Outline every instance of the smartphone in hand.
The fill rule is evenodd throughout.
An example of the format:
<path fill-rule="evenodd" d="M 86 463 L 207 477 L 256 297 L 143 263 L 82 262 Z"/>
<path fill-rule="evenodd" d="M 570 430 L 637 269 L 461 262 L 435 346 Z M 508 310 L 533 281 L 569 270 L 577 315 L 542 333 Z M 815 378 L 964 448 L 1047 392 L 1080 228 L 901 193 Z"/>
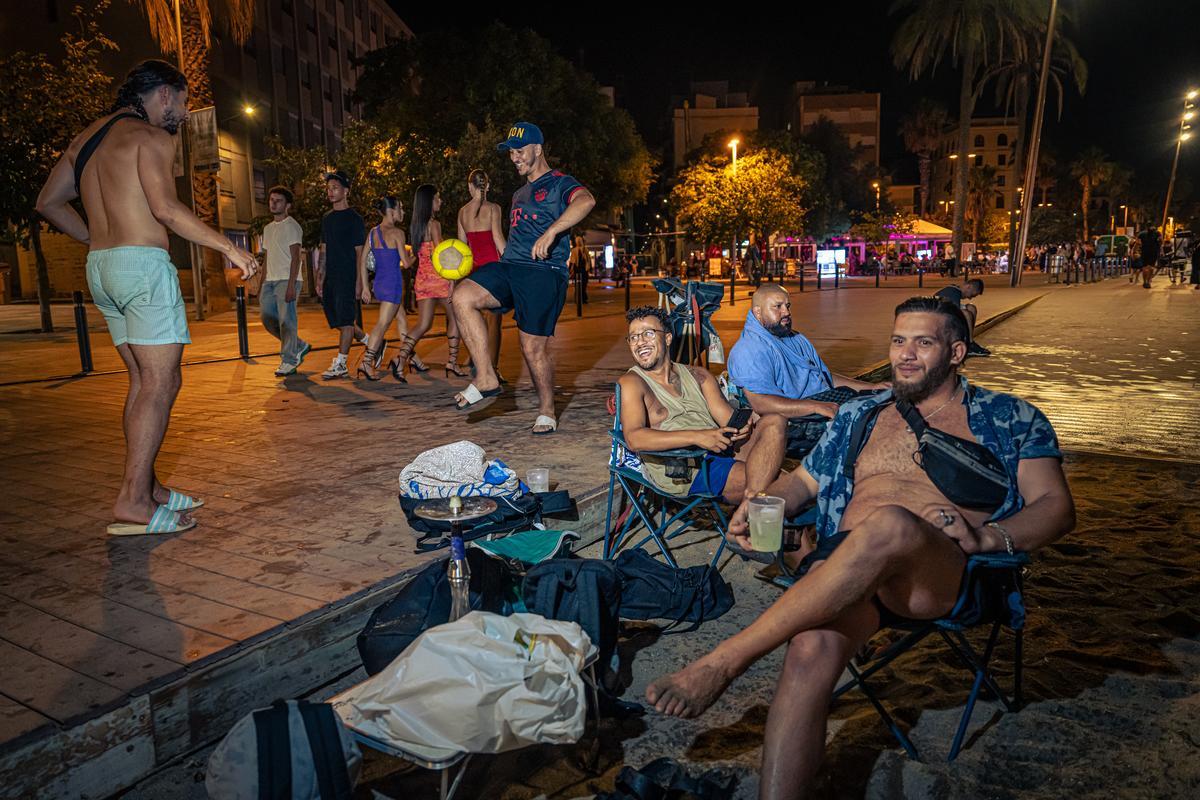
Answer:
<path fill-rule="evenodd" d="M 745 407 L 739 407 L 733 411 L 732 415 L 724 427 L 732 428 L 736 431 L 742 429 L 750 422 L 753 412 L 751 408 Z M 727 436 L 732 436 L 732 434 L 727 434 Z"/>

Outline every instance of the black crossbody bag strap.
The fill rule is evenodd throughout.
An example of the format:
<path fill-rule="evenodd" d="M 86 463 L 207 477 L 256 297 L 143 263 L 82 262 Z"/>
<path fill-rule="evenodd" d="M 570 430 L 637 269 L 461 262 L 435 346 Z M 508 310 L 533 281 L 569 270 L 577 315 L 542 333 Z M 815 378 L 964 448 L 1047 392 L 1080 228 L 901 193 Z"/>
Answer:
<path fill-rule="evenodd" d="M 870 409 L 855 421 L 852 428 L 845 461 L 842 469 L 843 475 L 851 480 L 854 479 L 856 461 L 866 443 L 868 436 L 868 430 L 872 428 L 872 423 L 887 404 L 883 403 Z"/>
<path fill-rule="evenodd" d="M 917 409 L 909 403 L 904 401 L 897 401 L 896 407 L 908 426 L 915 435 L 919 441 L 927 429 L 928 425 Z"/>
<path fill-rule="evenodd" d="M 114 116 L 93 134 L 82 146 L 74 162 L 74 175 L 75 189 L 78 194 L 83 171 L 93 154 L 115 123 L 123 119 L 142 119 L 136 113 L 124 112 Z"/>

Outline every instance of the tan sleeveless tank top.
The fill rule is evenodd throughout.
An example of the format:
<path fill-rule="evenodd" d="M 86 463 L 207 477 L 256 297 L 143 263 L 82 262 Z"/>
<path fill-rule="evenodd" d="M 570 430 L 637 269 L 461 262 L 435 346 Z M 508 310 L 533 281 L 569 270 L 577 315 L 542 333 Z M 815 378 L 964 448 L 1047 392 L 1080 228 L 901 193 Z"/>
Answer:
<path fill-rule="evenodd" d="M 710 429 L 718 427 L 709 410 L 700 385 L 685 366 L 673 364 L 673 368 L 679 376 L 681 395 L 677 397 L 672 394 L 641 368 L 634 366 L 629 371 L 639 376 L 668 413 L 667 418 L 654 429 L 664 431 Z M 677 463 L 678 460 L 649 456 L 640 456 L 643 463 L 643 473 L 658 489 L 673 495 L 687 494 L 699 465 L 690 467 L 686 478 L 667 477 L 667 463 Z"/>

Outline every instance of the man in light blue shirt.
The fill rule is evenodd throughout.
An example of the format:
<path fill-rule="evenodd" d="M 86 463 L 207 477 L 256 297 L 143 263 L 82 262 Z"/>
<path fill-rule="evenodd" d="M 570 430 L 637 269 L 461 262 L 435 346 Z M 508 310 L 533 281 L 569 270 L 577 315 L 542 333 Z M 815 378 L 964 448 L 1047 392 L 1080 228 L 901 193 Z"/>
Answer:
<path fill-rule="evenodd" d="M 741 337 L 731 350 L 729 357 L 729 373 L 734 383 L 742 389 L 752 408 L 759 414 L 776 413 L 791 418 L 817 414 L 831 419 L 837 411 L 838 403 L 819 400 L 821 394 L 837 387 L 846 387 L 856 390 L 875 390 L 887 386 L 862 382 L 831 372 L 807 338 L 792 329 L 791 304 L 787 291 L 779 285 L 768 283 L 755 292 Z"/>

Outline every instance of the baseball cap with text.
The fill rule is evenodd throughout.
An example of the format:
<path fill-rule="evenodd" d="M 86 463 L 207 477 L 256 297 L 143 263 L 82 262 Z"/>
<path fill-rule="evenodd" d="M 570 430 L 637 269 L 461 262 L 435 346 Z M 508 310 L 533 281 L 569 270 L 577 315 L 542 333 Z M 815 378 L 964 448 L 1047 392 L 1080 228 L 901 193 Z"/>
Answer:
<path fill-rule="evenodd" d="M 544 139 L 541 129 L 529 122 L 517 122 L 508 130 L 508 138 L 497 145 L 497 150 L 505 150 L 516 149 L 533 144 L 544 144 Z"/>

